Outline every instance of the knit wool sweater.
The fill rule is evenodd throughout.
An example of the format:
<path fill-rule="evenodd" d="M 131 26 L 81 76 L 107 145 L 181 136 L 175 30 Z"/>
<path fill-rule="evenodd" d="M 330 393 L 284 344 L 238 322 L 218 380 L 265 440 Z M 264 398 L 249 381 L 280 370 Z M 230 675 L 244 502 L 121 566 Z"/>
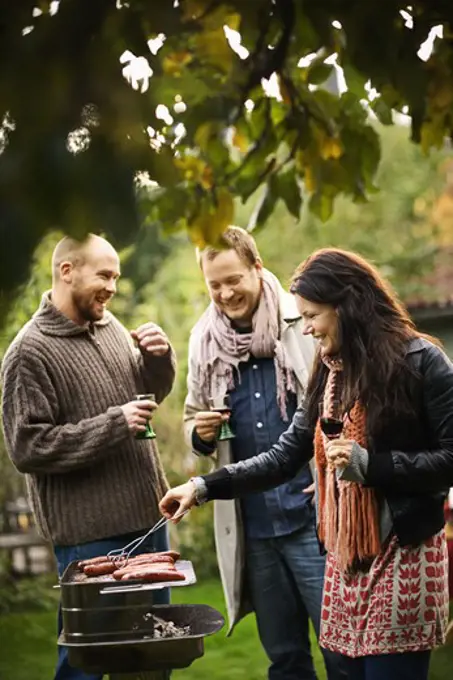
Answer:
<path fill-rule="evenodd" d="M 173 350 L 163 357 L 143 356 L 135 347 L 127 331 L 111 313 L 105 312 L 103 319 L 93 324 L 91 331 L 74 323 L 56 309 L 51 302 L 49 294 L 45 294 L 39 309 L 18 334 L 6 353 L 2 366 L 3 394 L 2 406 L 5 443 L 12 462 L 21 473 L 25 473 L 31 503 L 40 533 L 56 545 L 74 545 L 119 535 L 151 527 L 159 517 L 158 503 L 168 487 L 154 440 L 137 440 L 129 430 L 126 419 L 120 407 L 142 393 L 153 392 L 158 403 L 170 392 L 175 377 L 175 364 Z"/>

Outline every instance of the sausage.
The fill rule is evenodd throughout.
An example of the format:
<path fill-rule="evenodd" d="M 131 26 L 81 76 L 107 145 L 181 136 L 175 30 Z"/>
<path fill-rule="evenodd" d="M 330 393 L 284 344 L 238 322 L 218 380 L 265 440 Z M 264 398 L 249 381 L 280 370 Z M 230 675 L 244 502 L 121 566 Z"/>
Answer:
<path fill-rule="evenodd" d="M 174 550 L 169 550 L 167 551 L 152 553 L 152 554 L 156 555 L 160 555 L 162 556 L 167 555 L 173 558 L 175 561 L 180 559 L 181 556 L 179 552 Z"/>
<path fill-rule="evenodd" d="M 180 553 L 176 551 L 172 550 L 167 551 L 148 553 L 142 553 L 129 558 L 128 563 L 134 560 L 145 558 L 153 558 L 151 561 L 170 561 L 170 560 L 174 561 L 180 559 Z M 111 559 L 105 555 L 103 555 L 79 561 L 77 566 L 82 572 L 85 566 L 109 561 Z M 154 558 L 164 558 L 164 557 L 169 559 L 155 560 Z M 117 558 L 119 561 L 119 556 Z"/>
<path fill-rule="evenodd" d="M 92 564 L 88 564 L 83 567 L 83 572 L 88 576 L 97 576 L 111 574 L 117 569 L 117 565 L 116 565 L 110 561 L 105 561 L 103 562 L 99 562 Z"/>
<path fill-rule="evenodd" d="M 185 575 L 175 569 L 175 570 L 160 569 L 158 570 L 147 567 L 146 568 L 128 571 L 120 580 L 124 581 L 131 580 L 141 580 L 151 582 L 180 581 L 185 580 Z"/>
<path fill-rule="evenodd" d="M 126 574 L 132 572 L 136 573 L 136 572 L 144 570 L 151 571 L 162 571 L 175 572 L 176 568 L 172 565 L 165 563 L 143 563 L 143 562 L 135 565 L 131 564 L 118 568 L 113 572 L 113 577 L 118 580 L 122 578 Z"/>
<path fill-rule="evenodd" d="M 96 557 L 79 561 L 77 567 L 82 571 L 83 571 L 85 566 L 105 562 L 109 561 L 108 560 L 107 556 L 99 556 L 97 557 Z"/>
<path fill-rule="evenodd" d="M 146 553 L 131 557 L 130 557 L 127 564 L 136 564 L 141 562 L 158 563 L 166 563 L 174 565 L 175 559 L 169 555 L 161 555 L 153 553 Z"/>

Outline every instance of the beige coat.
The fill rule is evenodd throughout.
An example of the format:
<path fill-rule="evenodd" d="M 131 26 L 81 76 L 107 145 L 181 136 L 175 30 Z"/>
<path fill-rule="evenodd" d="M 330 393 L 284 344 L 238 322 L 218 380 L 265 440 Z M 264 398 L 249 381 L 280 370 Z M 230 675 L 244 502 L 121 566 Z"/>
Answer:
<path fill-rule="evenodd" d="M 217 555 L 229 620 L 228 635 L 240 619 L 253 610 L 244 589 L 244 534 L 239 500 L 225 501 L 215 501 L 214 514 L 214 524 Z M 297 381 L 299 403 L 308 380 L 316 349 L 314 339 L 302 335 L 302 322 L 293 296 L 280 288 L 279 292 L 280 326 L 281 340 L 290 359 Z M 185 441 L 192 450 L 192 434 L 195 414 L 200 411 L 209 410 L 209 406 L 203 398 L 196 377 L 198 372 L 200 340 L 203 329 L 197 323 L 192 331 L 189 344 L 188 390 L 184 410 Z M 216 462 L 216 466 L 220 467 L 233 462 L 231 448 L 228 441 L 221 441 L 213 455 Z M 195 454 L 199 455 L 199 451 L 193 450 Z"/>

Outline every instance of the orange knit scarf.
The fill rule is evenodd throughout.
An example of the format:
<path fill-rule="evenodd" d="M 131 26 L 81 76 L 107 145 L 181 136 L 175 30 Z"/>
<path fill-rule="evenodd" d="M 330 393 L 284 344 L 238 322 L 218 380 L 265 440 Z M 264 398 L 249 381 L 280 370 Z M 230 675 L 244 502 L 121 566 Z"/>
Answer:
<path fill-rule="evenodd" d="M 337 480 L 335 470 L 328 467 L 324 445 L 326 440 L 318 422 L 316 428 L 314 441 L 318 488 L 318 536 L 328 552 L 333 553 L 341 570 L 345 571 L 355 569 L 376 557 L 381 547 L 379 532 L 379 515 L 377 498 L 374 490 L 359 483 Z M 366 420 L 364 408 L 357 402 L 344 422 L 342 437 L 355 440 L 360 446 L 367 448 L 366 435 Z M 328 363 L 330 370 L 324 397 L 324 408 L 328 411 L 329 405 L 334 397 L 341 371 L 341 363 Z"/>

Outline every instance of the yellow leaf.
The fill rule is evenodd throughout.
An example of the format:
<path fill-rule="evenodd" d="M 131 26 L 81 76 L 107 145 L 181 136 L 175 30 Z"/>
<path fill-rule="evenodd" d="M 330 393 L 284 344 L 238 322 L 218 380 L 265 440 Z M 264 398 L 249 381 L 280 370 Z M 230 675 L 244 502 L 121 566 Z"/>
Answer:
<path fill-rule="evenodd" d="M 197 247 L 203 248 L 207 245 L 217 245 L 222 234 L 228 226 L 232 225 L 234 214 L 234 201 L 232 196 L 227 189 L 221 188 L 216 193 L 216 203 L 208 205 L 205 201 L 197 215 L 191 222 L 188 227 L 188 232 L 191 239 Z"/>
<path fill-rule="evenodd" d="M 180 170 L 185 180 L 195 182 L 199 182 L 205 171 L 206 167 L 206 163 L 197 157 L 195 156 L 183 156 L 185 157 L 175 159 L 174 162 L 175 166 Z"/>
<path fill-rule="evenodd" d="M 231 30 L 238 31 L 240 26 L 241 21 L 241 17 L 240 14 L 236 13 L 229 13 L 224 22 Z"/>
<path fill-rule="evenodd" d="M 232 145 L 238 149 L 243 153 L 246 153 L 249 147 L 249 143 L 248 140 L 244 134 L 235 129 L 232 138 Z"/>
<path fill-rule="evenodd" d="M 420 134 L 421 139 L 420 140 L 421 147 L 424 153 L 427 155 L 432 147 L 441 148 L 444 141 L 444 130 L 443 121 L 435 119 L 431 121 L 426 121 L 422 124 Z"/>
<path fill-rule="evenodd" d="M 291 104 L 291 97 L 288 89 L 285 83 L 279 75 L 278 78 L 278 83 L 282 99 L 285 104 Z"/>
<path fill-rule="evenodd" d="M 307 166 L 306 168 L 305 166 L 304 179 L 304 183 L 306 190 L 310 193 L 314 193 L 316 190 L 316 182 L 314 174 L 312 168 Z"/>
<path fill-rule="evenodd" d="M 205 248 L 207 244 L 204 236 L 204 232 L 200 220 L 196 220 L 198 221 L 194 221 L 188 225 L 188 233 L 191 240 L 195 247 L 199 248 L 201 250 Z"/>
<path fill-rule="evenodd" d="M 234 215 L 234 201 L 231 193 L 226 189 L 222 188 L 217 191 L 217 209 L 216 214 L 218 222 L 218 228 L 220 235 L 232 223 Z"/>
<path fill-rule="evenodd" d="M 204 14 L 208 8 L 211 3 L 211 0 L 181 0 L 182 12 L 182 21 L 189 21 L 196 20 Z"/>
<path fill-rule="evenodd" d="M 213 175 L 212 168 L 207 165 L 206 164 L 199 178 L 199 182 L 204 189 L 207 190 L 211 189 L 214 183 L 214 179 Z"/>
<path fill-rule="evenodd" d="M 206 150 L 209 143 L 213 136 L 217 133 L 217 127 L 219 126 L 211 121 L 203 123 L 198 127 L 196 132 L 194 136 L 194 140 L 197 146 L 199 146 L 202 150 Z"/>
<path fill-rule="evenodd" d="M 224 33 L 223 26 L 212 30 L 205 30 L 199 33 L 195 37 L 195 44 L 199 59 L 205 61 L 209 64 L 218 68 L 225 73 L 229 72 L 232 66 L 233 60 L 233 52 L 229 45 Z"/>
<path fill-rule="evenodd" d="M 181 51 L 179 52 L 175 52 L 165 56 L 162 62 L 163 70 L 165 74 L 175 76 L 180 76 L 183 69 L 186 65 L 192 61 L 192 55 L 187 51 Z"/>
<path fill-rule="evenodd" d="M 340 140 L 338 138 L 328 137 L 326 136 L 320 144 L 320 154 L 323 159 L 326 160 L 331 158 L 336 159 L 340 158 L 342 155 L 344 150 Z"/>

